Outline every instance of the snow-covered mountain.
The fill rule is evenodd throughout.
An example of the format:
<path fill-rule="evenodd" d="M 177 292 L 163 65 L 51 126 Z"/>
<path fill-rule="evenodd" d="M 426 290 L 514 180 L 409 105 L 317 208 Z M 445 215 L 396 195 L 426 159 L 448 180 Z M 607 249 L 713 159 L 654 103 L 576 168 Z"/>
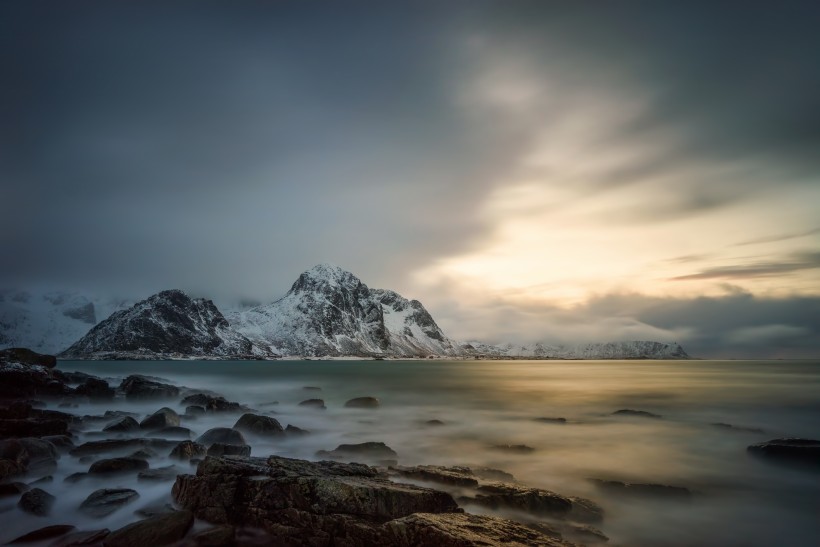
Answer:
<path fill-rule="evenodd" d="M 266 349 L 257 347 L 249 340 L 234 330 L 212 301 L 205 299 L 192 299 L 180 290 L 166 290 L 137 303 L 129 309 L 116 312 L 93 328 L 84 336 L 61 354 L 62 358 L 92 359 L 190 357 L 247 358 L 272 356 Z"/>
<path fill-rule="evenodd" d="M 459 347 L 463 356 L 480 356 L 504 358 L 566 359 L 689 359 L 690 357 L 679 344 L 675 343 L 670 344 L 651 341 L 627 341 L 621 342 L 595 343 L 567 346 L 538 343 L 530 345 L 518 346 L 512 344 L 500 345 L 491 345 L 478 342 L 469 342 Z"/>
<path fill-rule="evenodd" d="M 0 292 L 0 349 L 8 347 L 26 347 L 41 353 L 54 354 L 64 350 L 84 335 L 99 321 L 106 318 L 114 312 L 130 306 L 133 302 L 95 297 L 76 292 L 60 291 L 6 290 Z"/>
<path fill-rule="evenodd" d="M 407 299 L 392 291 L 369 288 L 353 274 L 333 265 L 321 264 L 301 274 L 286 295 L 273 303 L 228 314 L 228 320 L 237 330 L 259 345 L 267 345 L 274 352 L 285 355 L 330 356 L 352 355 L 416 356 L 421 355 L 458 355 L 457 346 L 446 337 L 420 302 Z"/>

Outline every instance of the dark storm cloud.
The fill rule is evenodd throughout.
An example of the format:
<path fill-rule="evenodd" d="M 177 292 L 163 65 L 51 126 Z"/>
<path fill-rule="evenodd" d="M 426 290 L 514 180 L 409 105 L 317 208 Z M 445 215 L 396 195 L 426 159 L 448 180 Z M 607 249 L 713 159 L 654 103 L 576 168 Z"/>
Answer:
<path fill-rule="evenodd" d="M 728 266 L 712 268 L 696 273 L 672 278 L 679 281 L 713 279 L 734 279 L 738 280 L 752 278 L 778 276 L 799 271 L 816 269 L 820 268 L 820 252 L 804 252 L 794 254 L 780 261 L 758 261 Z"/>

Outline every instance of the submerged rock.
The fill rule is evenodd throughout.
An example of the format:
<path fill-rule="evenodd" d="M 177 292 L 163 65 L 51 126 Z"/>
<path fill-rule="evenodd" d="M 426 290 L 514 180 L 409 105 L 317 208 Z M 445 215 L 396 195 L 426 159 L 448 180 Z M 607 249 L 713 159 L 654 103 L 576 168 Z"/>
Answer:
<path fill-rule="evenodd" d="M 106 425 L 103 429 L 104 432 L 128 432 L 140 430 L 140 424 L 133 418 L 129 416 L 123 416 Z"/>
<path fill-rule="evenodd" d="M 127 400 L 145 400 L 168 399 L 174 398 L 179 396 L 179 388 L 175 386 L 155 381 L 139 375 L 130 375 L 120 384 L 119 388 L 125 395 Z"/>
<path fill-rule="evenodd" d="M 247 445 L 246 441 L 241 432 L 231 428 L 218 427 L 220 428 L 212 428 L 196 439 L 196 442 L 208 446 L 217 443 L 239 445 Z"/>
<path fill-rule="evenodd" d="M 56 500 L 55 496 L 39 488 L 34 488 L 24 493 L 18 502 L 18 507 L 25 512 L 38 516 L 47 516 L 50 512 Z"/>
<path fill-rule="evenodd" d="M 715 427 L 720 428 L 725 430 L 729 430 L 741 432 L 758 433 L 762 433 L 765 431 L 763 429 L 754 427 L 750 427 L 738 426 L 726 423 L 719 422 L 709 424 Z"/>
<path fill-rule="evenodd" d="M 154 434 L 163 438 L 171 439 L 186 440 L 192 438 L 193 432 L 189 428 L 178 426 L 169 426 L 155 431 Z"/>
<path fill-rule="evenodd" d="M 324 400 L 320 399 L 312 399 L 308 399 L 303 401 L 298 404 L 301 406 L 320 409 L 324 410 L 326 407 Z"/>
<path fill-rule="evenodd" d="M 141 481 L 152 481 L 159 482 L 175 480 L 177 475 L 183 470 L 174 465 L 170 465 L 163 467 L 145 470 L 138 473 L 137 478 Z"/>
<path fill-rule="evenodd" d="M 104 459 L 93 463 L 90 467 L 88 473 L 93 475 L 96 474 L 113 474 L 126 473 L 148 469 L 150 465 L 144 459 L 129 457 L 121 457 L 119 458 Z"/>
<path fill-rule="evenodd" d="M 470 468 L 457 466 L 449 467 L 422 465 L 423 466 L 408 467 L 400 466 L 390 467 L 390 470 L 401 476 L 415 480 L 431 482 L 462 487 L 469 487 L 474 488 L 478 486 L 478 481 Z"/>
<path fill-rule="evenodd" d="M 136 449 L 141 449 L 150 448 L 164 451 L 176 446 L 177 441 L 163 439 L 147 438 L 133 438 L 129 439 L 109 439 L 87 442 L 69 451 L 72 456 L 82 456 L 115 453 L 127 453 Z"/>
<path fill-rule="evenodd" d="M 497 450 L 513 453 L 524 454 L 535 452 L 534 448 L 527 445 L 521 444 L 512 445 L 508 444 L 502 444 L 498 445 L 494 445 L 490 448 Z"/>
<path fill-rule="evenodd" d="M 310 433 L 309 431 L 289 424 L 285 429 L 285 433 L 289 435 L 294 435 L 296 436 L 301 435 L 305 435 Z"/>
<path fill-rule="evenodd" d="M 109 401 L 113 400 L 116 393 L 114 389 L 109 386 L 108 382 L 99 378 L 89 377 L 80 385 L 76 387 L 74 391 L 77 395 L 86 396 L 91 402 Z"/>
<path fill-rule="evenodd" d="M 129 489 L 100 489 L 91 493 L 81 504 L 79 508 L 82 513 L 95 518 L 101 518 L 112 514 L 123 506 L 132 502 L 139 498 L 139 494 L 135 490 Z"/>
<path fill-rule="evenodd" d="M 378 408 L 380 405 L 380 401 L 376 397 L 360 397 L 348 400 L 344 406 L 348 408 Z"/>
<path fill-rule="evenodd" d="M 236 402 L 227 401 L 223 396 L 213 395 L 202 393 L 197 393 L 187 396 L 181 400 L 181 404 L 189 406 L 197 406 L 202 408 L 207 412 L 242 412 L 247 408 Z"/>
<path fill-rule="evenodd" d="M 264 436 L 268 437 L 281 436 L 286 431 L 276 419 L 270 417 L 258 415 L 250 413 L 246 413 L 239 418 L 232 428 L 242 432 L 259 436 Z"/>
<path fill-rule="evenodd" d="M 647 411 L 630 409 L 621 409 L 612 413 L 612 415 L 619 416 L 627 416 L 640 417 L 653 418 L 658 419 L 663 417 L 657 414 L 652 413 Z"/>
<path fill-rule="evenodd" d="M 560 417 L 538 417 L 533 420 L 541 423 L 558 424 L 566 424 L 567 421 L 566 418 Z"/>
<path fill-rule="evenodd" d="M 232 456 L 249 457 L 251 453 L 251 446 L 247 445 L 238 445 L 219 443 L 214 443 L 207 449 L 207 455 L 216 457 L 225 456 Z"/>
<path fill-rule="evenodd" d="M 376 463 L 382 465 L 397 465 L 398 454 L 392 449 L 382 442 L 365 442 L 356 444 L 343 444 L 331 451 L 319 451 L 315 454 L 321 458 L 328 458 L 336 460 L 351 461 L 356 461 L 366 463 Z"/>
<path fill-rule="evenodd" d="M 110 534 L 110 530 L 106 529 L 101 529 L 97 530 L 93 530 L 73 532 L 62 537 L 50 547 L 67 547 L 90 546 L 99 546 L 103 540 Z"/>
<path fill-rule="evenodd" d="M 820 440 L 816 440 L 800 438 L 781 438 L 748 446 L 747 450 L 750 454 L 778 462 L 820 468 Z"/>
<path fill-rule="evenodd" d="M 174 410 L 167 407 L 163 407 L 140 422 L 140 428 L 146 430 L 154 430 L 169 427 L 180 426 L 180 417 Z"/>
<path fill-rule="evenodd" d="M 666 485 L 664 484 L 642 483 L 630 483 L 612 480 L 594 479 L 590 479 L 597 487 L 604 491 L 615 494 L 633 496 L 682 499 L 690 499 L 692 494 L 690 490 L 684 487 Z"/>
<path fill-rule="evenodd" d="M 568 518 L 585 522 L 597 522 L 602 520 L 603 510 L 593 502 L 582 498 L 567 497 L 547 490 L 506 483 L 491 483 L 482 485 L 477 488 L 475 497 L 462 497 L 461 500 L 467 503 L 474 503 L 492 509 L 512 509 L 538 516 Z"/>
<path fill-rule="evenodd" d="M 105 539 L 105 547 L 158 547 L 169 545 L 182 539 L 192 527 L 194 522 L 194 515 L 189 511 L 176 511 L 170 513 L 149 518 L 130 524 L 111 533 Z"/>

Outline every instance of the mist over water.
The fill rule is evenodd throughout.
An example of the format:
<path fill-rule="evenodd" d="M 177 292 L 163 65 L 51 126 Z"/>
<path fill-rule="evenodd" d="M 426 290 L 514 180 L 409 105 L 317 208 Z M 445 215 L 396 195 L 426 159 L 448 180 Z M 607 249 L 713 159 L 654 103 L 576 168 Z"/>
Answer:
<path fill-rule="evenodd" d="M 137 362 L 59 362 L 60 370 L 88 372 L 108 379 L 113 386 L 132 373 L 159 376 L 180 386 L 213 391 L 276 418 L 284 426 L 291 424 L 310 431 L 310 435 L 271 440 L 248 438 L 254 456 L 276 455 L 314 460 L 316 450 L 330 450 L 343 443 L 382 441 L 399 453 L 399 464 L 482 465 L 505 470 L 527 485 L 592 499 L 606 510 L 601 528 L 613 545 L 816 545 L 820 539 L 820 472 L 774 465 L 746 455 L 747 445 L 779 437 L 820 438 L 820 363 L 813 361 L 753 362 L 669 361 L 481 361 Z M 58 497 L 50 518 L 31 517 L 4 501 L 2 541 L 44 525 L 71 523 L 83 529 L 116 528 L 135 520 L 134 510 L 170 501 L 171 483 L 138 482 L 136 476 L 85 480 L 72 484 L 62 482 L 66 475 L 89 469 L 74 456 L 62 455 L 52 483 L 40 486 Z M 598 489 L 588 478 L 682 486 L 694 491 L 691 500 L 681 501 L 621 497 Z M 90 519 L 76 510 L 90 492 L 103 488 L 135 488 L 141 498 L 103 519 Z M 148 415 L 164 405 L 185 412 L 179 403 L 118 401 L 63 410 L 81 415 L 100 414 L 111 408 Z M 181 423 L 198 435 L 213 427 L 232 427 L 239 414 L 209 414 Z M 375 396 L 382 402 L 379 409 L 349 409 L 342 406 L 349 398 Z M 196 472 L 190 464 L 171 461 L 162 453 L 150 461 L 151 469 L 174 463 L 185 472 Z M 660 419 L 611 415 L 624 407 L 662 415 Z M 299 401 L 321 397 L 329 408 L 320 410 L 298 406 Z M 533 446 L 531 453 L 512 453 L 492 447 L 504 444 Z M 762 429 L 763 433 L 713 426 L 715 422 Z M 537 417 L 562 417 L 566 424 L 536 422 Z M 98 439 L 85 432 L 75 443 Z M 434 419 L 444 422 L 440 427 L 424 423 Z M 474 506 L 469 511 L 488 512 Z"/>

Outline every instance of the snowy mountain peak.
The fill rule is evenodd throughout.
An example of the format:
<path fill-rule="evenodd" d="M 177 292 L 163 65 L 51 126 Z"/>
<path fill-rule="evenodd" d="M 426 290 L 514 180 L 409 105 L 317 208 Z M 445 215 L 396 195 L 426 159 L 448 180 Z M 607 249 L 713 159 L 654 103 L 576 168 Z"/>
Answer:
<path fill-rule="evenodd" d="M 343 288 L 349 290 L 355 290 L 363 286 L 361 280 L 350 272 L 345 270 L 338 266 L 327 263 L 323 263 L 315 266 L 301 274 L 291 288 L 291 292 L 321 290 L 328 288 Z"/>

